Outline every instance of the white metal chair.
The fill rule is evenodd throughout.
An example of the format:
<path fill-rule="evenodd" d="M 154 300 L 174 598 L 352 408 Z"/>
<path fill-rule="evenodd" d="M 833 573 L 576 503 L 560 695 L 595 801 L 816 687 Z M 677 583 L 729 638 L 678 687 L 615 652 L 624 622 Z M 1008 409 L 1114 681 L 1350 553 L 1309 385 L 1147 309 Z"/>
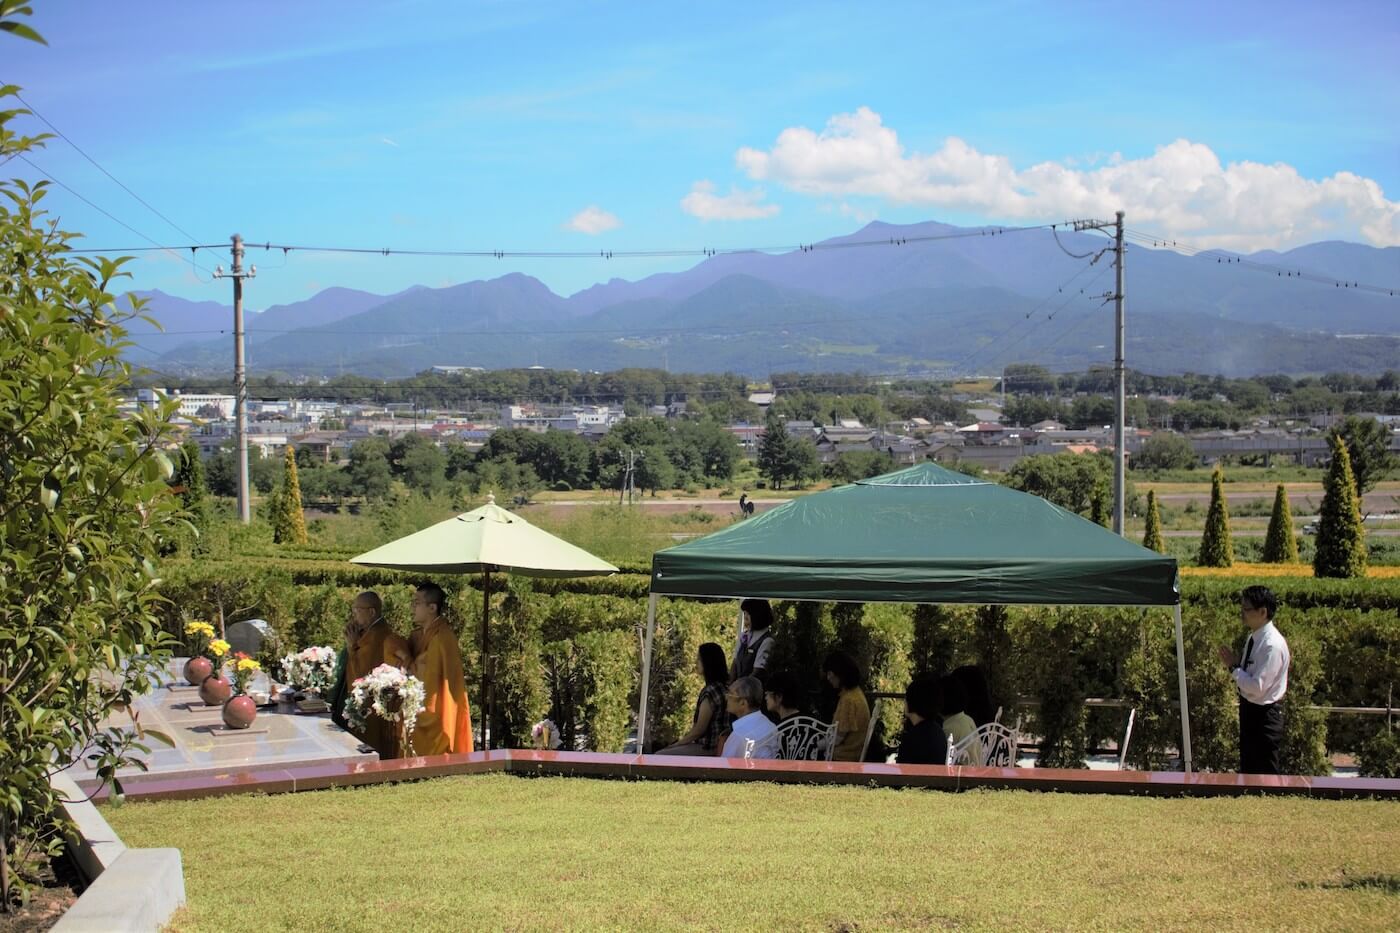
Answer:
<path fill-rule="evenodd" d="M 878 721 L 880 707 L 882 700 L 877 698 L 870 710 L 870 717 L 860 755 L 858 761 L 864 761 Z"/>
<path fill-rule="evenodd" d="M 958 765 L 1000 767 L 1016 767 L 1018 738 L 1015 731 L 997 722 L 992 722 L 982 726 L 959 742 L 953 743 L 950 735 L 946 760 L 949 766 Z"/>
<path fill-rule="evenodd" d="M 1122 771 L 1124 768 L 1130 740 L 1134 724 L 1136 711 L 1134 706 L 1130 710 L 1124 735 L 1120 747 L 1118 761 L 1118 770 Z"/>
<path fill-rule="evenodd" d="M 831 760 L 836 742 L 836 728 L 834 723 L 829 724 L 810 716 L 795 716 L 780 723 L 775 731 L 777 758 L 791 760 Z"/>

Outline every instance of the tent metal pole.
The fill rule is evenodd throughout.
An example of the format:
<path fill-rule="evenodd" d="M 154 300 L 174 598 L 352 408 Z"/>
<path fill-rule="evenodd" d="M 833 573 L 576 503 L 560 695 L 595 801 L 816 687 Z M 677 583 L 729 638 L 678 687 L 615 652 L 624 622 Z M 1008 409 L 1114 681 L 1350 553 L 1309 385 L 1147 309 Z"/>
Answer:
<path fill-rule="evenodd" d="M 481 699 L 484 716 L 482 730 L 483 745 L 488 752 L 491 748 L 492 702 L 491 690 L 492 686 L 492 676 L 489 649 L 490 581 L 490 568 L 486 565 L 483 569 L 483 604 L 481 637 L 482 641 L 482 692 Z"/>
<path fill-rule="evenodd" d="M 650 593 L 648 601 L 647 620 L 642 653 L 642 666 L 637 733 L 637 753 L 642 754 L 647 742 L 650 677 L 652 662 L 653 641 L 658 597 L 656 593 Z"/>
<path fill-rule="evenodd" d="M 1185 774 L 1190 775 L 1193 771 L 1186 672 L 1181 604 L 1178 602 L 1174 608 L 1175 635 L 1179 688 L 1182 735 L 1181 747 Z"/>

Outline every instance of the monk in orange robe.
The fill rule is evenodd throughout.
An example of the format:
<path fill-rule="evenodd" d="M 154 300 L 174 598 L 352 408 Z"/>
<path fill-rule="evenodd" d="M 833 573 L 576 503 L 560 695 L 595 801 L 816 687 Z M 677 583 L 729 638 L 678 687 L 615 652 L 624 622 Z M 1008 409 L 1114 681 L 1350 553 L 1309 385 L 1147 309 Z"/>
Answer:
<path fill-rule="evenodd" d="M 445 594 L 436 584 L 424 583 L 417 588 L 412 604 L 415 627 L 410 640 L 413 661 L 408 671 L 424 683 L 425 708 L 419 713 L 412 736 L 413 754 L 418 756 L 470 752 L 474 749 L 472 726 L 457 635 L 441 616 L 445 606 Z"/>
<path fill-rule="evenodd" d="M 345 667 L 345 681 L 347 693 L 356 679 L 366 676 L 377 667 L 384 664 L 401 667 L 410 650 L 409 642 L 392 630 L 382 615 L 382 600 L 375 592 L 367 591 L 358 595 L 352 603 L 351 621 L 346 630 L 347 648 Z M 389 722 L 371 714 L 366 729 L 358 737 L 378 752 L 381 759 L 387 760 L 398 756 L 400 724 Z"/>

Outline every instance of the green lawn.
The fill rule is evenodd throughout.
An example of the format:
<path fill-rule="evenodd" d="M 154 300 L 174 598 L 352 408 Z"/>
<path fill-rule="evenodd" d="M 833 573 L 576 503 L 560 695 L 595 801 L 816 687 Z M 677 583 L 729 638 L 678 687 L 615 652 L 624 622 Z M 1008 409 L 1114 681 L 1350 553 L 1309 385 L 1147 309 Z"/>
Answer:
<path fill-rule="evenodd" d="M 521 928 L 886 929 L 957 927 L 988 929 L 1400 929 L 1400 803 L 1275 798 L 1176 800 L 1004 792 L 947 793 L 858 788 L 628 782 L 491 775 L 339 791 L 129 805 L 106 814 L 128 845 L 182 847 L 189 904 L 173 924 L 176 930 L 447 930 Z"/>

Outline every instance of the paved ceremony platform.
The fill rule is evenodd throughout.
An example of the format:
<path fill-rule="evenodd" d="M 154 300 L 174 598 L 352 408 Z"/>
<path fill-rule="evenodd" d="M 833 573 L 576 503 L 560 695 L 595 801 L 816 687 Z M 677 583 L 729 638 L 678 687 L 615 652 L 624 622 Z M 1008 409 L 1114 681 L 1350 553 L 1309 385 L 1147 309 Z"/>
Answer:
<path fill-rule="evenodd" d="M 126 767 L 117 772 L 123 783 L 144 775 L 198 776 L 238 769 L 258 769 L 271 766 L 290 767 L 332 763 L 350 764 L 379 761 L 373 750 L 361 752 L 362 742 L 330 721 L 329 713 L 299 714 L 290 703 L 260 708 L 256 719 L 249 729 L 233 730 L 224 725 L 220 706 L 205 706 L 197 689 L 172 675 L 150 693 L 137 699 L 133 706 L 142 728 L 165 733 L 175 742 L 173 748 L 150 738 L 144 742 L 152 752 L 138 755 L 148 768 Z M 69 769 L 70 776 L 81 784 L 94 778 L 91 762 L 83 761 Z M 131 728 L 131 718 L 121 713 L 102 725 Z M 173 669 L 184 660 L 176 659 Z"/>
<path fill-rule="evenodd" d="M 796 784 L 837 784 L 953 791 L 977 789 L 1013 789 L 1075 793 L 1186 796 L 1296 795 L 1335 799 L 1379 798 L 1400 800 L 1400 780 L 1389 779 L 1084 770 L 910 765 L 808 761 L 753 760 L 694 757 L 521 750 L 503 750 L 379 761 L 369 758 L 300 764 L 232 766 L 216 772 L 137 775 L 123 782 L 128 800 L 177 800 L 245 793 L 282 793 L 487 773 L 506 773 L 524 776 L 569 776 L 608 779 L 703 781 L 754 781 Z M 92 793 L 96 782 L 91 782 L 83 789 Z"/>

